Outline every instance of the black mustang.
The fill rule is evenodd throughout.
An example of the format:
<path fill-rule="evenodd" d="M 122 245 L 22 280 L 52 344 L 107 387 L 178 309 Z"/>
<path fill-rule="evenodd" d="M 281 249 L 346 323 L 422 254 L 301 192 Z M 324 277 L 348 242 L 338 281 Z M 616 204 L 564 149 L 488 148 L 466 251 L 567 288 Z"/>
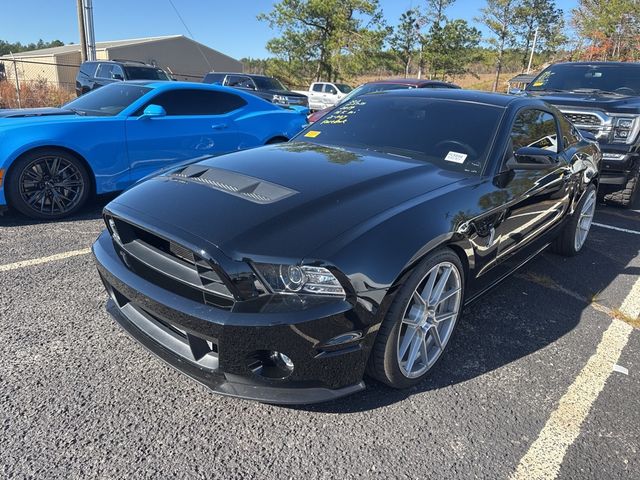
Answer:
<path fill-rule="evenodd" d="M 103 212 L 107 227 L 93 246 L 99 272 L 111 298 L 107 308 L 124 329 L 162 359 L 217 392 L 272 403 L 308 403 L 329 400 L 364 389 L 364 372 L 393 387 L 404 388 L 421 381 L 442 355 L 464 306 L 549 245 L 561 255 L 575 255 L 584 245 L 594 213 L 601 155 L 597 144 L 574 128 L 557 109 L 540 100 L 457 90 L 438 91 L 404 90 L 363 96 L 345 104 L 289 142 L 198 161 L 147 180 L 110 203 Z"/>

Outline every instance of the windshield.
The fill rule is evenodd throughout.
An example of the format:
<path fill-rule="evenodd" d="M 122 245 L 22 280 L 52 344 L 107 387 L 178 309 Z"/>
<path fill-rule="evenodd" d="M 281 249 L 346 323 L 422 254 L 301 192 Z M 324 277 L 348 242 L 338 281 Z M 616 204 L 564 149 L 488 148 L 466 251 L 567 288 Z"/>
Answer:
<path fill-rule="evenodd" d="M 343 104 L 352 99 L 365 94 L 370 93 L 390 90 L 405 89 L 413 88 L 412 86 L 404 84 L 384 83 L 370 83 L 368 84 L 364 84 L 354 89 L 338 103 Z"/>
<path fill-rule="evenodd" d="M 79 114 L 92 115 L 115 116 L 131 104 L 150 91 L 152 90 L 147 87 L 119 82 L 101 87 L 86 94 L 64 105 L 62 108 L 73 111 Z"/>
<path fill-rule="evenodd" d="M 616 64 L 605 65 L 601 64 L 588 65 L 582 64 L 562 64 L 554 65 L 545 70 L 533 80 L 526 90 L 531 91 L 591 91 L 613 93 L 624 95 L 640 95 L 640 65 L 631 63 L 626 65 Z"/>
<path fill-rule="evenodd" d="M 280 81 L 274 78 L 268 77 L 252 77 L 259 90 L 287 90 Z"/>
<path fill-rule="evenodd" d="M 346 84 L 335 84 L 336 88 L 342 93 L 346 94 L 352 91 L 353 89 L 352 87 Z"/>
<path fill-rule="evenodd" d="M 166 73 L 162 69 L 158 68 L 145 67 L 131 66 L 126 66 L 125 68 L 128 80 L 170 80 Z"/>
<path fill-rule="evenodd" d="M 479 174 L 483 169 L 489 149 L 501 118 L 503 109 L 495 106 L 417 96 L 408 94 L 401 96 L 382 94 L 374 94 L 357 98 L 339 107 L 298 135 L 293 141 L 335 146 L 359 148 L 422 161 L 434 164 L 443 169 Z"/>

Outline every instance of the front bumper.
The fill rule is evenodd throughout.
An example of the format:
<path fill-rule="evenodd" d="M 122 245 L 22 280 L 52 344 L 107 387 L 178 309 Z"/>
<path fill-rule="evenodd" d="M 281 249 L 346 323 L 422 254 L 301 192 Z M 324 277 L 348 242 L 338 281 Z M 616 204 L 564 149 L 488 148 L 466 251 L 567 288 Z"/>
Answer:
<path fill-rule="evenodd" d="M 602 145 L 603 151 L 601 178 L 600 184 L 606 186 L 621 187 L 626 185 L 636 163 L 640 162 L 640 155 L 634 152 L 628 152 L 622 147 L 613 150 L 611 145 L 606 144 Z M 608 155 L 616 158 L 607 158 Z"/>
<path fill-rule="evenodd" d="M 198 303 L 165 290 L 136 275 L 120 259 L 107 232 L 103 232 L 94 245 L 93 251 L 99 273 L 111 297 L 107 309 L 119 324 L 132 336 L 161 359 L 217 393 L 277 404 L 307 404 L 331 400 L 365 389 L 362 379 L 375 334 L 373 315 L 343 300 L 328 301 L 293 311 L 284 310 L 280 313 L 247 313 L 245 308 L 226 310 Z M 294 362 L 293 372 L 282 378 L 266 377 L 255 371 L 255 360 L 262 352 L 281 351 Z M 340 337 L 351 340 L 337 344 L 330 341 Z"/>

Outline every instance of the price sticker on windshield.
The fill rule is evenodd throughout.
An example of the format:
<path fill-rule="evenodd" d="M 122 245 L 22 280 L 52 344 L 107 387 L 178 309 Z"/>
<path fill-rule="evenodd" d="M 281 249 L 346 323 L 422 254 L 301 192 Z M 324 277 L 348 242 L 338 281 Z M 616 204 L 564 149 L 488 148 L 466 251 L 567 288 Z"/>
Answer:
<path fill-rule="evenodd" d="M 310 138 L 315 138 L 320 135 L 321 132 L 319 131 L 310 130 L 312 131 L 308 131 L 304 136 Z"/>
<path fill-rule="evenodd" d="M 445 158 L 446 161 L 452 162 L 460 164 L 464 163 L 467 157 L 467 155 L 462 153 L 451 151 L 449 151 Z"/>

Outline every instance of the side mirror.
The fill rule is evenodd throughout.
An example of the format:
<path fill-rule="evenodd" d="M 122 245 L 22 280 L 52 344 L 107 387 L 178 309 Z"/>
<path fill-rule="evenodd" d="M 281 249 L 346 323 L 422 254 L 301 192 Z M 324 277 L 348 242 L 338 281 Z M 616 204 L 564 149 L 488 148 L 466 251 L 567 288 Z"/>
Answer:
<path fill-rule="evenodd" d="M 558 154 L 555 152 L 541 148 L 535 147 L 520 147 L 515 153 L 513 157 L 506 162 L 506 165 L 509 170 L 544 170 L 549 168 L 558 163 Z"/>
<path fill-rule="evenodd" d="M 513 95 L 520 95 L 524 93 L 524 92 L 522 89 L 514 87 L 513 87 L 508 90 L 508 94 Z"/>
<path fill-rule="evenodd" d="M 112 79 L 116 80 L 123 81 L 124 79 L 122 75 L 123 74 L 116 73 L 114 74 L 112 74 Z"/>
<path fill-rule="evenodd" d="M 162 117 L 166 116 L 166 112 L 164 108 L 160 105 L 150 104 L 144 110 L 142 115 L 137 119 L 144 119 L 158 117 Z"/>
<path fill-rule="evenodd" d="M 582 137 L 587 140 L 591 141 L 596 142 L 597 140 L 596 136 L 591 132 L 586 130 L 580 129 L 579 131 Z"/>

